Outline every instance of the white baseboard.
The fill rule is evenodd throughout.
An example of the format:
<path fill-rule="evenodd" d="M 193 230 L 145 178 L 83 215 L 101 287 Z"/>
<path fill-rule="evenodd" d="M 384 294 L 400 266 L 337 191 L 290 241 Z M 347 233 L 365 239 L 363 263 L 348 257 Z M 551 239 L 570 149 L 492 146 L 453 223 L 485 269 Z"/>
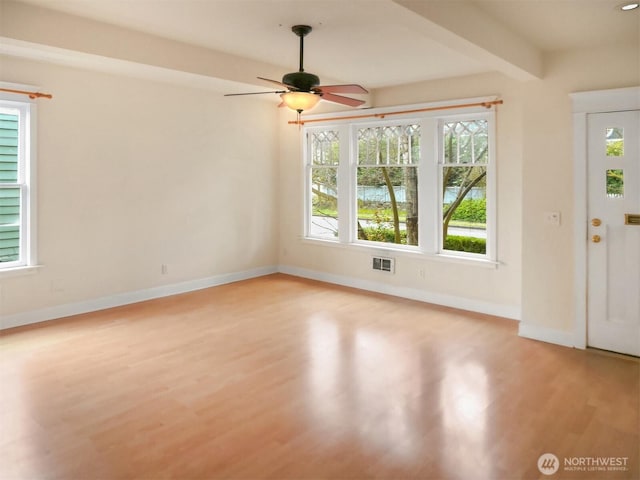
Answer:
<path fill-rule="evenodd" d="M 113 295 L 70 304 L 66 304 L 0 317 L 0 330 L 81 314 L 144 301 L 197 290 L 262 276 L 278 272 L 278 268 L 274 266 L 269 266 L 239 272 L 235 272 L 194 280 Z"/>
<path fill-rule="evenodd" d="M 401 297 L 454 308 L 519 320 L 521 315 L 519 307 L 498 304 L 411 288 L 391 285 L 383 282 L 376 282 L 288 266 L 269 266 L 245 271 L 218 275 L 205 278 L 114 295 L 70 304 L 66 304 L 4 316 L 0 320 L 0 330 L 101 310 L 216 286 L 266 275 L 278 272 L 300 277 Z M 557 343 L 544 337 L 539 339 Z M 520 335 L 529 336 L 524 334 L 521 326 Z M 530 338 L 538 338 L 532 333 Z"/>
<path fill-rule="evenodd" d="M 280 265 L 279 272 L 295 276 L 376 292 L 459 309 L 503 317 L 520 321 L 521 312 L 519 307 L 499 304 L 432 292 L 406 287 L 397 286 L 382 282 L 376 282 L 310 270 L 296 267 Z"/>
<path fill-rule="evenodd" d="M 568 347 L 574 347 L 574 334 L 571 332 L 566 332 L 546 327 L 530 324 L 531 323 L 520 322 L 519 327 L 519 336 L 531 339 Z"/>

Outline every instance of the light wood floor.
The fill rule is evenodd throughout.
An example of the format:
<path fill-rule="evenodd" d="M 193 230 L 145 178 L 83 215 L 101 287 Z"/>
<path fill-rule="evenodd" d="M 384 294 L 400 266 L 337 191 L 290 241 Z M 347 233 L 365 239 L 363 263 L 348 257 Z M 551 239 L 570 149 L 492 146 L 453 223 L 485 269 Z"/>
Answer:
<path fill-rule="evenodd" d="M 410 478 L 432 479 L 639 478 L 639 362 L 631 359 L 560 347 L 517 337 L 517 322 L 278 275 L 3 332 L 0 336 L 0 479 L 193 479 Z M 628 457 L 626 472 L 562 471 L 550 476 L 541 475 L 536 464 L 542 453 L 554 453 L 560 462 L 573 457 Z"/>

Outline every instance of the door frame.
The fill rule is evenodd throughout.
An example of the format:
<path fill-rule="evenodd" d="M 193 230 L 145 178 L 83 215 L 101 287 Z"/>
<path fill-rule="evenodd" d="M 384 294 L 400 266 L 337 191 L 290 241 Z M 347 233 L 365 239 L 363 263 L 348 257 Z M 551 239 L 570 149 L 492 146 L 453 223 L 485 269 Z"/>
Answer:
<path fill-rule="evenodd" d="M 572 93 L 570 96 L 572 104 L 574 141 L 573 145 L 574 157 L 574 303 L 575 316 L 574 321 L 573 339 L 574 347 L 583 349 L 587 347 L 587 242 L 588 235 L 587 174 L 587 158 L 588 154 L 587 143 L 587 123 L 589 114 L 622 111 L 636 110 L 640 109 L 640 86 L 634 87 Z"/>

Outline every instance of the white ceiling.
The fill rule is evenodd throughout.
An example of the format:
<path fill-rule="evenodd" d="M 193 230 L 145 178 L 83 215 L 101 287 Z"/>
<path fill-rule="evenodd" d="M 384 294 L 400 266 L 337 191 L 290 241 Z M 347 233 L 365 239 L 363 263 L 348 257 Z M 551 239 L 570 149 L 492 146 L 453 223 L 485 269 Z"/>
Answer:
<path fill-rule="evenodd" d="M 442 37 L 434 39 L 424 29 L 417 27 L 416 14 L 391 0 L 18 0 L 23 2 L 227 53 L 280 66 L 284 73 L 298 70 L 298 40 L 290 30 L 293 24 L 309 24 L 315 29 L 305 40 L 305 70 L 342 82 L 359 83 L 371 88 L 478 73 L 495 68 L 469 52 L 443 43 Z M 635 42 L 640 43 L 640 15 L 638 11 L 623 13 L 617 7 L 622 0 L 472 0 L 471 5 L 497 21 L 517 38 L 540 52 Z M 423 0 L 428 4 L 446 3 L 450 6 L 462 5 L 462 0 Z"/>
<path fill-rule="evenodd" d="M 622 12 L 619 7 L 626 2 L 622 0 L 473 0 L 480 8 L 543 51 L 552 51 L 587 48 L 636 42 L 640 47 L 640 8 L 630 12 Z"/>

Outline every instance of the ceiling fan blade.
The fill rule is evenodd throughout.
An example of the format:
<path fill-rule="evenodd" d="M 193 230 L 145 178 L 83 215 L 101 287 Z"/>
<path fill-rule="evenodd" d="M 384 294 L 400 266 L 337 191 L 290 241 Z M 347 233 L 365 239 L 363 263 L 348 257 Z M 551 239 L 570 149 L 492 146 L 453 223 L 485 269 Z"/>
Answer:
<path fill-rule="evenodd" d="M 315 90 L 318 90 L 322 92 L 331 93 L 361 94 L 365 94 L 369 93 L 366 89 L 359 85 L 355 84 L 344 84 L 342 85 L 322 85 L 315 88 Z"/>
<path fill-rule="evenodd" d="M 283 87 L 296 90 L 292 85 L 289 85 L 276 80 L 269 79 L 261 77 L 257 77 L 258 79 Z"/>
<path fill-rule="evenodd" d="M 271 94 L 276 93 L 274 94 L 286 93 L 286 91 L 266 91 L 268 92 L 262 91 L 264 92 L 252 92 L 244 93 L 226 94 L 223 96 L 237 96 L 252 95 L 267 94 Z"/>
<path fill-rule="evenodd" d="M 349 106 L 356 107 L 361 105 L 366 102 L 363 100 L 355 99 L 338 95 L 335 95 L 331 93 L 325 93 L 321 93 L 322 99 L 332 102 Z"/>

